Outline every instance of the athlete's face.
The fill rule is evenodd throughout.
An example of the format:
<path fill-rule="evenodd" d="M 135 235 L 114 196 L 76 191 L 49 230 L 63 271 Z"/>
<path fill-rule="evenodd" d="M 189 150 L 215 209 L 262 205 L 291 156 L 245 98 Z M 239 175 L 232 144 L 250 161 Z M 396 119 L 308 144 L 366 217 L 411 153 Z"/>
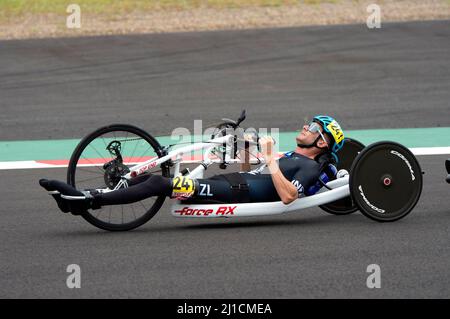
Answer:
<path fill-rule="evenodd" d="M 315 129 L 310 130 L 310 126 L 311 124 L 305 124 L 300 132 L 296 138 L 297 143 L 299 144 L 303 144 L 308 145 L 314 143 L 318 136 L 322 135 L 323 137 L 323 129 L 321 125 L 317 123 L 315 123 L 312 125 L 318 125 L 320 130 L 320 132 Z M 322 137 L 316 144 L 320 147 L 325 147 L 328 145 L 326 141 Z"/>

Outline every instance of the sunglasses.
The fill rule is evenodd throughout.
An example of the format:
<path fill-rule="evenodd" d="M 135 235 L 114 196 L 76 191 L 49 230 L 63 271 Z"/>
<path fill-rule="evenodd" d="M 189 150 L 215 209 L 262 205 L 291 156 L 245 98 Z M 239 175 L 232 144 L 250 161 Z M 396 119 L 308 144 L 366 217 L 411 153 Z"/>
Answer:
<path fill-rule="evenodd" d="M 312 133 L 319 133 L 322 139 L 328 144 L 328 143 L 323 134 L 321 130 L 321 125 L 315 122 L 310 122 L 312 123 L 307 124 L 307 131 L 311 132 Z"/>

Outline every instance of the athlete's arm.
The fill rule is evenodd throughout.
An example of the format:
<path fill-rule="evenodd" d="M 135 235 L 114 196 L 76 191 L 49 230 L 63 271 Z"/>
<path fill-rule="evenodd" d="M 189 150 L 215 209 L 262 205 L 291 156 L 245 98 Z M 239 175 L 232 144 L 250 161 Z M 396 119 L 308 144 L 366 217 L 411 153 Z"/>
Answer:
<path fill-rule="evenodd" d="M 280 198 L 284 204 L 288 204 L 292 202 L 298 198 L 298 189 L 289 181 L 284 176 L 279 168 L 278 164 L 275 159 L 273 152 L 273 147 L 274 143 L 271 137 L 265 137 L 260 139 L 260 144 L 263 155 L 268 168 L 271 174 L 271 177 L 276 190 Z"/>
<path fill-rule="evenodd" d="M 268 167 L 271 173 L 272 180 L 275 187 L 279 196 L 284 204 L 288 204 L 294 201 L 298 198 L 298 191 L 296 187 L 290 182 L 285 178 L 278 166 L 277 162 L 273 162 L 269 163 Z"/>

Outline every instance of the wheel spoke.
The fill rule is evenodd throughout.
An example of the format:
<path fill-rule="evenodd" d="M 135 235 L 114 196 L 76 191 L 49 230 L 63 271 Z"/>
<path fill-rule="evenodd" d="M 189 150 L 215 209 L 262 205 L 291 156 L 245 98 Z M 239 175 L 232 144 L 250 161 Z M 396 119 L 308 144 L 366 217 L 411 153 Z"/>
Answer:
<path fill-rule="evenodd" d="M 104 135 L 101 135 L 102 140 L 105 147 L 105 150 L 107 150 L 107 145 L 105 140 Z"/>
<path fill-rule="evenodd" d="M 92 180 L 96 180 L 100 178 L 99 177 L 95 177 L 93 178 L 89 178 L 81 180 L 77 180 L 76 182 L 77 182 L 78 187 L 80 187 L 80 183 L 84 183 Z"/>
<path fill-rule="evenodd" d="M 130 157 L 132 159 L 137 149 L 138 144 L 139 146 L 139 141 L 136 141 L 133 151 Z"/>
<path fill-rule="evenodd" d="M 141 202 L 143 201 L 139 201 L 140 205 L 141 204 L 145 210 L 146 212 L 147 210 L 147 209 L 143 203 Z"/>
<path fill-rule="evenodd" d="M 136 216 L 134 208 L 134 205 L 131 205 L 132 211 L 134 216 L 134 220 L 138 219 L 136 217 Z"/>
<path fill-rule="evenodd" d="M 140 160 L 143 156 L 144 158 L 144 156 L 149 149 L 152 147 L 150 146 L 149 146 L 138 159 L 137 162 L 138 163 L 140 163 Z"/>
<path fill-rule="evenodd" d="M 96 153 L 103 159 L 106 164 L 108 162 L 111 161 L 103 157 L 95 147 L 91 144 L 89 144 L 90 147 L 95 150 Z M 112 161 L 112 156 L 111 159 Z"/>
<path fill-rule="evenodd" d="M 104 174 L 103 170 L 102 172 L 101 170 L 101 175 L 99 172 L 90 170 L 84 167 L 78 167 L 77 169 L 84 172 L 92 174 L 100 175 L 103 176 Z"/>
<path fill-rule="evenodd" d="M 124 142 L 122 146 L 122 156 L 125 157 L 126 155 L 125 151 L 125 147 L 127 142 L 127 137 L 128 139 L 129 132 L 126 132 L 126 136 L 124 140 Z"/>
<path fill-rule="evenodd" d="M 103 175 L 104 173 L 104 172 L 102 168 L 101 168 L 96 164 L 95 164 L 89 159 L 84 156 L 81 157 L 93 165 L 91 166 L 94 167 L 99 170 Z"/>

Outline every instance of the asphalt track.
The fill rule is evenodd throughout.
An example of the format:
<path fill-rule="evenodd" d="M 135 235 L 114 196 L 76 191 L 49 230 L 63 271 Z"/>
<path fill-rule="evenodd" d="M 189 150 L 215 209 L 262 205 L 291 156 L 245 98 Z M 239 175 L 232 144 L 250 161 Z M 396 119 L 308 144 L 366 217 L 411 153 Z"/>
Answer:
<path fill-rule="evenodd" d="M 244 106 L 250 114 L 246 124 L 256 127 L 278 127 L 286 131 L 295 130 L 303 117 L 321 113 L 332 113 L 349 129 L 450 126 L 450 21 L 386 24 L 379 30 L 367 30 L 364 25 L 151 35 L 0 42 L 0 140 L 15 140 L 79 138 L 98 126 L 114 122 L 134 123 L 158 135 L 166 135 L 177 126 L 192 127 L 194 119 L 203 119 L 207 124 L 223 116 L 233 117 Z M 95 229 L 80 218 L 58 213 L 55 205 L 36 184 L 41 176 L 65 179 L 64 169 L 0 171 L 1 221 L 0 297 L 57 297 L 245 298 L 384 297 L 450 297 L 450 210 L 447 203 L 450 186 L 444 182 L 444 156 L 419 156 L 425 176 L 422 197 L 414 211 L 403 220 L 388 224 L 375 223 L 358 213 L 347 216 L 331 216 L 316 208 L 281 216 L 229 220 L 180 220 L 169 217 L 168 202 L 150 223 L 129 233 L 109 233 Z M 82 289 L 67 289 L 68 264 L 79 264 L 82 270 Z M 382 289 L 367 289 L 367 268 L 370 264 L 381 265 Z"/>

